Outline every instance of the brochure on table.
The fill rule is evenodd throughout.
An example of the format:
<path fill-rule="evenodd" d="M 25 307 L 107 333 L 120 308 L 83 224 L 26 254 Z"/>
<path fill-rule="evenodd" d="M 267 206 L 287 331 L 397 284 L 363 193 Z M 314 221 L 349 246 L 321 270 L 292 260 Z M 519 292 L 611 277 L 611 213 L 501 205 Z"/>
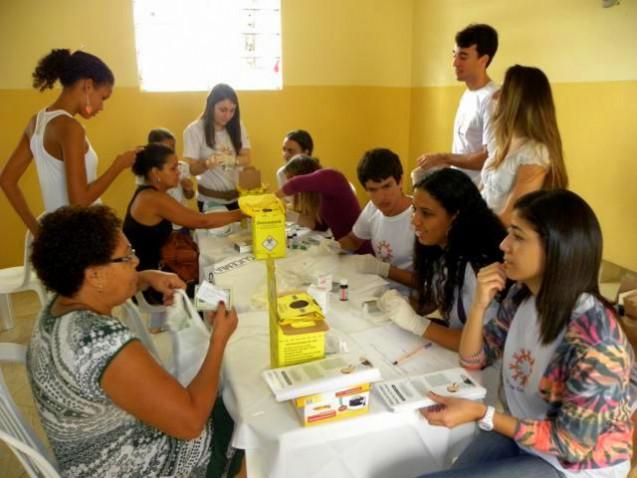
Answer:
<path fill-rule="evenodd" d="M 434 405 L 437 403 L 427 396 L 428 392 L 433 392 L 439 395 L 456 397 L 474 400 L 482 400 L 486 395 L 486 389 L 469 376 L 466 370 L 462 368 L 455 368 L 432 373 L 386 381 L 377 384 L 375 388 L 388 406 L 395 412 L 413 410 Z"/>
<path fill-rule="evenodd" d="M 327 358 L 291 366 L 265 370 L 261 375 L 272 391 L 277 401 L 285 401 L 305 396 L 334 390 L 343 389 L 364 383 L 376 382 L 382 379 L 380 372 L 366 359 L 353 354 L 336 354 Z"/>

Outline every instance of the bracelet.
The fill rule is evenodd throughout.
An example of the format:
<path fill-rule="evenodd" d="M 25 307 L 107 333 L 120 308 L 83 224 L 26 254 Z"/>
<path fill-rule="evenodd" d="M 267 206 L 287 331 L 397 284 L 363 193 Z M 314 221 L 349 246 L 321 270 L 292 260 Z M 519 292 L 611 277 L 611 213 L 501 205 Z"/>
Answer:
<path fill-rule="evenodd" d="M 459 356 L 460 363 L 463 365 L 466 365 L 470 367 L 475 366 L 479 366 L 483 364 L 485 358 L 485 354 L 482 348 L 480 351 L 474 354 L 466 356 L 461 354 Z"/>

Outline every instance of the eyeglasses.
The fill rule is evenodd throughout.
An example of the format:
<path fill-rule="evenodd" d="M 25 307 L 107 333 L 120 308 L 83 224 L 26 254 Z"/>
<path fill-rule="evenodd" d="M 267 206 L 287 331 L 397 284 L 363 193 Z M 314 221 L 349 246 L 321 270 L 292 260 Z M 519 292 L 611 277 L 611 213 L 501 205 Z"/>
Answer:
<path fill-rule="evenodd" d="M 133 261 L 138 259 L 137 255 L 135 254 L 135 250 L 131 248 L 129 253 L 125 256 L 114 258 L 109 261 L 111 263 L 128 263 L 133 262 Z"/>

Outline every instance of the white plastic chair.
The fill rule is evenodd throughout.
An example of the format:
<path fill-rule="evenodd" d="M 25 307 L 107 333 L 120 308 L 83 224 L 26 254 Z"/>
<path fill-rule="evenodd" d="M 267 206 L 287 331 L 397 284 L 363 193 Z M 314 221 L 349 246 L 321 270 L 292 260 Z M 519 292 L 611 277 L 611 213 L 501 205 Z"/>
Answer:
<path fill-rule="evenodd" d="M 30 477 L 59 478 L 55 462 L 48 450 L 25 420 L 12 398 L 0 369 L 0 438 L 14 453 Z M 16 363 L 24 365 L 26 361 L 26 346 L 10 343 L 0 343 L 0 363 Z"/>
<path fill-rule="evenodd" d="M 44 289 L 41 283 L 35 274 L 31 272 L 30 257 L 31 245 L 33 237 L 29 230 L 27 229 L 24 246 L 24 262 L 22 266 L 0 269 L 0 300 L 3 306 L 2 309 L 6 317 L 4 323 L 0 323 L 0 329 L 10 329 L 14 327 L 14 319 L 10 299 L 10 294 L 28 290 L 32 290 L 36 292 L 42 307 L 46 303 L 47 297 Z"/>

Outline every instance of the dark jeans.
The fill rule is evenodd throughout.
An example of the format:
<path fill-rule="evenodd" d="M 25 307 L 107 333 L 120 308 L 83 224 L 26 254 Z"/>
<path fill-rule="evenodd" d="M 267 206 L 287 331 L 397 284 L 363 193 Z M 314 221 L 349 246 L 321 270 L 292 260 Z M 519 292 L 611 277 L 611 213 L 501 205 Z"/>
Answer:
<path fill-rule="evenodd" d="M 240 470 L 242 462 L 244 458 L 244 450 L 235 449 L 230 446 L 230 442 L 234 428 L 234 422 L 227 410 L 220 395 L 216 401 L 212 413 L 212 419 L 213 429 L 211 458 L 207 470 L 206 478 L 220 478 L 223 476 L 233 477 L 237 475 Z"/>
<path fill-rule="evenodd" d="M 480 478 L 564 478 L 563 474 L 543 459 L 520 449 L 515 441 L 494 431 L 488 432 L 480 431 L 474 439 L 448 470 L 425 475 L 428 478 L 457 478 L 461 477 Z"/>

